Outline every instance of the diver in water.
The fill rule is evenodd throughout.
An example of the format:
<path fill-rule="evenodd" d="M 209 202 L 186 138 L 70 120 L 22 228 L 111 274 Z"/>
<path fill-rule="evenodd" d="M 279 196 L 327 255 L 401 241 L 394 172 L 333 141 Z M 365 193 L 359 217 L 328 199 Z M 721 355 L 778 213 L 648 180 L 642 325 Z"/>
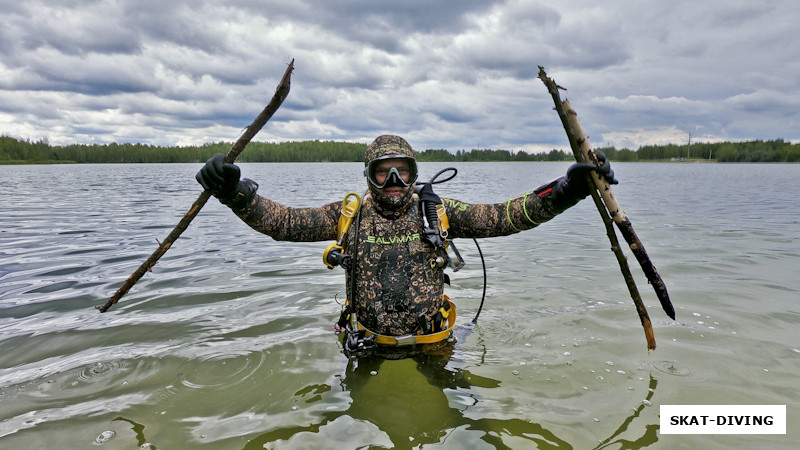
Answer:
<path fill-rule="evenodd" d="M 516 198 L 496 204 L 470 204 L 454 199 L 437 197 L 432 188 L 433 181 L 426 183 L 418 182 L 418 170 L 413 148 L 400 136 L 382 135 L 366 148 L 364 160 L 368 190 L 363 199 L 358 196 L 355 204 L 340 201 L 313 208 L 288 207 L 257 194 L 258 185 L 250 179 L 241 179 L 239 166 L 225 162 L 222 153 L 212 157 L 196 176 L 198 182 L 252 228 L 279 241 L 336 241 L 338 245 L 327 250 L 323 260 L 330 267 L 341 264 L 346 274 L 347 302 L 335 330 L 344 332 L 344 349 L 349 354 L 368 349 L 387 358 L 399 358 L 433 350 L 450 341 L 456 306 L 444 295 L 444 284 L 449 282 L 445 268 L 459 269 L 459 256 L 452 257 L 453 238 L 483 238 L 508 235 L 536 227 L 571 207 L 591 193 L 585 176 L 595 170 L 610 183 L 615 184 L 614 174 L 601 152 L 597 152 L 602 164 L 599 168 L 589 162 L 570 165 L 566 175 Z M 340 219 L 349 205 L 351 214 L 344 227 Z"/>

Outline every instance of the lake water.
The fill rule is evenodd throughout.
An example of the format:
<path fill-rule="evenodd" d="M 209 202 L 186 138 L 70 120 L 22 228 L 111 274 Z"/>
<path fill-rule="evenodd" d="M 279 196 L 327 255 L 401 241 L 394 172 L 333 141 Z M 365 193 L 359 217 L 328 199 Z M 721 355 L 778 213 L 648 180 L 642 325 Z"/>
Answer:
<path fill-rule="evenodd" d="M 648 353 L 643 332 L 594 205 L 587 200 L 537 229 L 509 237 L 480 240 L 488 267 L 489 291 L 478 323 L 447 361 L 435 358 L 349 365 L 329 327 L 337 318 L 344 289 L 342 269 L 327 270 L 320 259 L 325 243 L 280 243 L 252 231 L 213 198 L 160 262 L 107 314 L 93 308 L 105 302 L 166 236 L 201 192 L 194 179 L 198 164 L 0 166 L 0 447 L 5 448 L 411 448 L 797 448 L 800 443 L 800 275 L 800 165 L 653 163 L 613 163 L 620 182 L 614 190 L 665 282 L 677 311 L 677 321 L 667 318 L 628 249 L 627 256 L 653 323 L 658 348 Z M 261 194 L 294 206 L 316 206 L 365 188 L 359 164 L 242 164 L 244 175 L 259 181 Z M 659 427 L 659 405 L 787 405 L 787 435 L 661 435 Z M 467 202 L 499 202 L 565 173 L 568 163 L 458 163 L 459 175 L 436 191 Z M 454 275 L 447 291 L 459 307 L 458 325 L 467 325 L 479 307 L 482 287 L 481 263 L 472 241 L 458 241 L 468 266 Z M 422 163 L 421 179 L 447 164 Z"/>

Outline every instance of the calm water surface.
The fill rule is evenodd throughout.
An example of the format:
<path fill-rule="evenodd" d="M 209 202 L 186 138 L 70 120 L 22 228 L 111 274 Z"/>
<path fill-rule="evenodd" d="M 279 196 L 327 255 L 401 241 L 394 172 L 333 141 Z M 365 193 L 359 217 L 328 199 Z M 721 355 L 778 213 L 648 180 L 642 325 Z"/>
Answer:
<path fill-rule="evenodd" d="M 250 229 L 213 200 L 160 262 L 106 315 L 96 311 L 167 235 L 201 191 L 193 178 L 200 165 L 0 166 L 0 448 L 368 448 L 756 448 L 796 448 L 800 443 L 800 331 L 800 209 L 800 165 L 614 163 L 621 184 L 614 189 L 666 283 L 677 311 L 677 322 L 666 317 L 629 252 L 629 260 L 653 322 L 658 348 L 650 352 L 595 207 L 587 200 L 534 231 L 480 242 L 488 264 L 489 292 L 477 326 L 461 341 L 452 357 L 349 364 L 329 326 L 337 319 L 344 288 L 342 271 L 325 269 L 320 256 L 327 243 L 279 243 Z M 669 404 L 786 404 L 788 420 L 787 435 L 660 435 L 658 406 Z M 365 188 L 359 164 L 242 164 L 244 175 L 259 181 L 261 193 L 292 206 L 316 206 Z M 460 163 L 458 178 L 438 188 L 438 193 L 467 202 L 498 202 L 563 174 L 568 163 Z M 458 244 L 469 265 L 454 275 L 448 294 L 457 301 L 460 325 L 467 325 L 479 307 L 482 285 L 481 263 L 471 240 Z M 421 164 L 422 179 L 446 165 Z"/>

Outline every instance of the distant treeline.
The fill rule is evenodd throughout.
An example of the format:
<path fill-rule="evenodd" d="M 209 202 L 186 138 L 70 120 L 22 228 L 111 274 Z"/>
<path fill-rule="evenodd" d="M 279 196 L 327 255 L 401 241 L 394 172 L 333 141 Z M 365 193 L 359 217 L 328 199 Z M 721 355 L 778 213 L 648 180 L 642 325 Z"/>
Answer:
<path fill-rule="evenodd" d="M 110 144 L 51 146 L 47 140 L 32 141 L 0 136 L 0 164 L 19 163 L 194 163 L 205 161 L 216 153 L 227 153 L 233 143 L 226 142 L 211 143 L 193 147 L 170 147 L 141 144 Z M 708 143 L 696 143 L 689 145 L 675 145 L 643 146 L 637 150 L 621 149 L 610 147 L 599 148 L 613 161 L 708 160 L 723 162 L 800 162 L 800 144 L 792 144 L 779 139 L 767 141 Z M 366 144 L 315 140 L 311 141 L 273 143 L 251 142 L 237 160 L 243 162 L 362 162 Z M 573 161 L 573 154 L 560 150 L 532 154 L 522 151 L 482 149 L 459 150 L 454 153 L 441 149 L 429 149 L 418 153 L 419 161 Z"/>
<path fill-rule="evenodd" d="M 741 142 L 693 143 L 689 145 L 677 145 L 671 144 L 655 146 L 644 146 L 633 152 L 628 150 L 612 151 L 606 152 L 612 160 L 623 161 L 668 160 L 684 159 L 713 160 L 720 162 L 800 162 L 800 144 L 793 144 L 782 139 L 764 141 L 760 140 Z"/>

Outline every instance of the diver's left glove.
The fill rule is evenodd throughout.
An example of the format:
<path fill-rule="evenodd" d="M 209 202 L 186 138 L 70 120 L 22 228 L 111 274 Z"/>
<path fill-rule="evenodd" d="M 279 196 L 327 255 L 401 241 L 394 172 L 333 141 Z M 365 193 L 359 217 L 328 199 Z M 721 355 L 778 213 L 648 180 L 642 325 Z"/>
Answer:
<path fill-rule="evenodd" d="M 234 209 L 236 209 L 246 206 L 253 198 L 259 186 L 253 181 L 248 179 L 240 180 L 241 171 L 239 167 L 231 163 L 224 163 L 224 154 L 218 153 L 207 161 L 203 168 L 196 175 L 197 181 L 202 185 L 204 189 L 208 190 L 222 203 Z"/>
<path fill-rule="evenodd" d="M 591 163 L 575 163 L 569 167 L 565 176 L 535 190 L 540 198 L 548 194 L 554 204 L 565 209 L 572 206 L 590 194 L 590 185 L 586 178 L 592 171 L 596 172 L 610 184 L 618 184 L 610 165 L 602 151 L 595 151 L 598 160 L 601 164 L 600 168 Z"/>

